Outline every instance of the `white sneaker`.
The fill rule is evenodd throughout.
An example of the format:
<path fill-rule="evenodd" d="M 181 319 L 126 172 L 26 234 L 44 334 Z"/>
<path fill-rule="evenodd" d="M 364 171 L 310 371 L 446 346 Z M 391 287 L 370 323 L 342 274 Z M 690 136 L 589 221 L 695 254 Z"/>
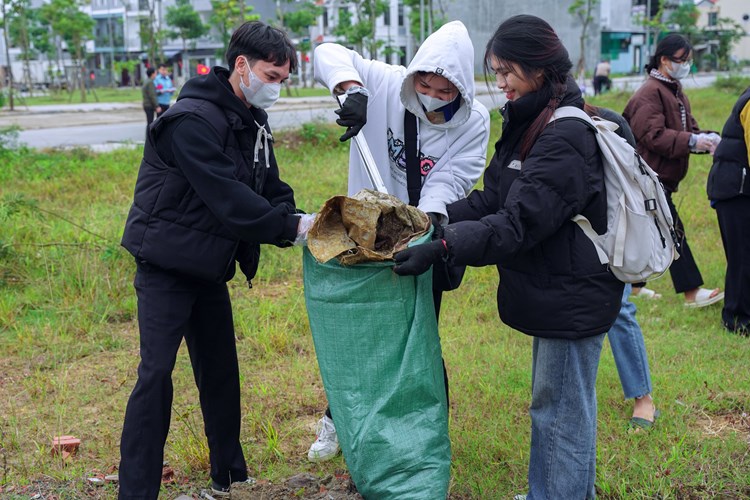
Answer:
<path fill-rule="evenodd" d="M 312 462 L 320 462 L 329 460 L 335 457 L 340 451 L 337 435 L 334 423 L 332 419 L 325 415 L 318 421 L 317 436 L 315 441 L 311 446 L 308 453 L 308 459 Z"/>

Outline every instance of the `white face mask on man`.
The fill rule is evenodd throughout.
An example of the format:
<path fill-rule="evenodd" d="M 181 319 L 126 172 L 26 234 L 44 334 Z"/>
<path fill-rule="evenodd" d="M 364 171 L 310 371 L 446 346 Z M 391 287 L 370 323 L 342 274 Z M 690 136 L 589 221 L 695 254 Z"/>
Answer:
<path fill-rule="evenodd" d="M 278 99 L 280 95 L 281 83 L 267 83 L 262 81 L 252 70 L 247 59 L 244 58 L 246 66 L 248 70 L 249 85 L 244 84 L 241 74 L 240 77 L 239 86 L 247 102 L 258 108 L 266 109 L 273 105 Z"/>
<path fill-rule="evenodd" d="M 691 66 L 691 62 L 677 63 L 673 61 L 670 61 L 670 65 L 667 71 L 669 75 L 676 80 L 680 80 L 688 76 L 690 72 Z"/>

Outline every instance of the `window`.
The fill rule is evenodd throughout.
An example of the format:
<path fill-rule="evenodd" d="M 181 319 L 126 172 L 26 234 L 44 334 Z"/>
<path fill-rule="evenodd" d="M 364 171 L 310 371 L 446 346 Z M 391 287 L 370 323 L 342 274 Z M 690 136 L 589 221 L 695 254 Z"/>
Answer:
<path fill-rule="evenodd" d="M 398 7 L 398 22 L 397 26 L 401 27 L 404 26 L 404 4 L 401 2 L 399 2 Z"/>
<path fill-rule="evenodd" d="M 708 15 L 708 26 L 711 27 L 716 26 L 718 23 L 718 13 L 716 12 L 709 12 Z"/>
<path fill-rule="evenodd" d="M 391 25 L 391 21 L 390 17 L 391 13 L 390 10 L 390 6 L 389 6 L 387 7 L 386 7 L 384 12 L 383 15 L 383 21 L 385 26 L 389 26 Z"/>

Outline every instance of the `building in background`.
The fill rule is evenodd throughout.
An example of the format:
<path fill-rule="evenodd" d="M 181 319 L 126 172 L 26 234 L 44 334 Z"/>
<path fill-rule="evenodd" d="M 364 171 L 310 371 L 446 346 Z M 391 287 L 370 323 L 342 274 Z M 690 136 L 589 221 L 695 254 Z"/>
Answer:
<path fill-rule="evenodd" d="M 721 18 L 729 19 L 737 24 L 744 30 L 745 34 L 740 41 L 733 46 L 731 53 L 731 57 L 735 62 L 740 63 L 744 61 L 746 65 L 750 64 L 750 0 L 696 0 L 695 3 L 698 8 L 700 13 L 700 17 L 698 21 L 698 26 L 709 27 L 715 26 Z"/>

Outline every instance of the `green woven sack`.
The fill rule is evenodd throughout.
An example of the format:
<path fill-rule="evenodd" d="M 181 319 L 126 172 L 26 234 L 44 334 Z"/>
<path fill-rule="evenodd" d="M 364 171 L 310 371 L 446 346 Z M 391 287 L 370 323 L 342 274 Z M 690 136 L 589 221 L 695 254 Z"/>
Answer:
<path fill-rule="evenodd" d="M 304 283 L 306 304 L 320 371 L 341 447 L 351 476 L 360 494 L 366 499 L 442 500 L 446 498 L 450 474 L 450 449 L 447 408 L 441 351 L 432 297 L 431 272 L 415 277 L 400 277 L 392 272 L 393 262 L 366 263 L 348 267 L 341 266 L 335 259 L 320 265 L 305 247 L 304 256 Z"/>

